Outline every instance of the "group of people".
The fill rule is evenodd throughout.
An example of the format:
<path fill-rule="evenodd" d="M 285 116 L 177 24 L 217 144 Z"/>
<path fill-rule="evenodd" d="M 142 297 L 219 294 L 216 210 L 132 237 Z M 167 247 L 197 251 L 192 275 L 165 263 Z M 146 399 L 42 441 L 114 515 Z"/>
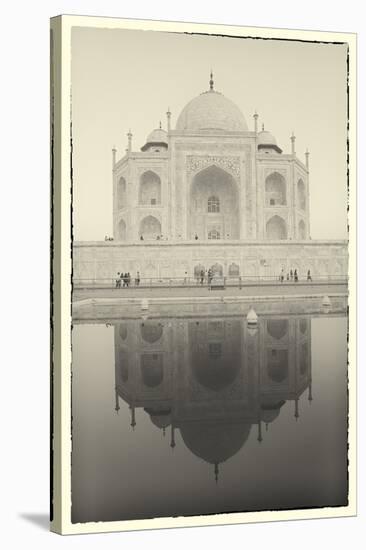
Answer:
<path fill-rule="evenodd" d="M 290 270 L 286 275 L 286 281 L 291 281 L 298 282 L 299 278 L 298 274 L 297 269 L 292 270 L 291 268 Z M 284 283 L 285 278 L 284 269 L 282 269 L 280 275 L 280 281 Z M 307 281 L 312 281 L 312 278 L 310 268 L 307 272 Z"/>
<path fill-rule="evenodd" d="M 112 237 L 110 237 L 106 235 L 104 239 L 106 241 L 112 241 L 115 239 Z"/>
<path fill-rule="evenodd" d="M 127 273 L 123 273 L 117 272 L 117 277 L 115 282 L 116 284 L 116 288 L 127 287 L 129 287 L 131 283 L 131 276 L 129 272 Z M 140 274 L 138 271 L 135 278 L 135 286 L 139 286 L 140 282 Z"/>

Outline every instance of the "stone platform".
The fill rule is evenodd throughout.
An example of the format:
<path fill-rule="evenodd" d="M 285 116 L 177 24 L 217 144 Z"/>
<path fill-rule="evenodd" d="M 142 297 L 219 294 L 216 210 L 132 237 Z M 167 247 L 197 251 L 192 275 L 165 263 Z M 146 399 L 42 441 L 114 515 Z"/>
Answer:
<path fill-rule="evenodd" d="M 74 281 L 82 279 L 97 280 L 114 278 L 118 272 L 130 272 L 133 279 L 138 271 L 141 278 L 172 277 L 194 277 L 198 269 L 206 269 L 213 268 L 223 276 L 240 276 L 253 279 L 270 277 L 277 278 L 283 268 L 285 274 L 291 270 L 297 269 L 300 279 L 305 277 L 309 268 L 313 278 L 333 277 L 346 279 L 348 271 L 348 259 L 347 240 L 317 240 L 297 241 L 293 240 L 267 241 L 250 241 L 236 240 L 234 241 L 143 241 L 128 243 L 115 241 L 107 242 L 91 241 L 75 242 L 73 246 L 73 263 Z"/>

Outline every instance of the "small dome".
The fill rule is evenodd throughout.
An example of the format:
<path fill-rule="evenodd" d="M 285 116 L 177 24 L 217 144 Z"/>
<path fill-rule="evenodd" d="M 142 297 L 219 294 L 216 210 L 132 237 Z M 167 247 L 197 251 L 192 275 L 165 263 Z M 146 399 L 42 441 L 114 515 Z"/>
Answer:
<path fill-rule="evenodd" d="M 275 150 L 279 153 L 282 153 L 282 149 L 278 148 L 277 142 L 275 138 L 270 132 L 263 129 L 262 131 L 258 133 L 257 141 L 258 147 L 258 149 L 267 148 L 271 148 Z"/>
<path fill-rule="evenodd" d="M 243 132 L 247 132 L 248 128 L 244 117 L 239 108 L 230 100 L 220 93 L 213 90 L 209 90 L 192 99 L 183 109 L 178 118 L 176 126 L 176 130 L 181 131 L 200 131 L 211 130 Z"/>
<path fill-rule="evenodd" d="M 155 129 L 147 136 L 146 143 L 140 150 L 145 151 L 154 146 L 163 146 L 165 150 L 168 146 L 167 132 L 161 128 L 156 128 L 158 129 Z"/>
<path fill-rule="evenodd" d="M 150 408 L 146 408 L 144 409 L 150 416 L 151 422 L 157 427 L 160 429 L 167 428 L 171 423 L 171 411 L 170 409 L 164 410 L 166 409 L 155 410 Z"/>
<path fill-rule="evenodd" d="M 262 130 L 262 131 L 258 133 L 258 144 L 267 145 L 277 145 L 277 143 L 275 137 L 268 131 Z"/>
<path fill-rule="evenodd" d="M 161 128 L 157 128 L 159 129 L 154 129 L 147 137 L 147 143 L 167 143 L 167 132 Z"/>

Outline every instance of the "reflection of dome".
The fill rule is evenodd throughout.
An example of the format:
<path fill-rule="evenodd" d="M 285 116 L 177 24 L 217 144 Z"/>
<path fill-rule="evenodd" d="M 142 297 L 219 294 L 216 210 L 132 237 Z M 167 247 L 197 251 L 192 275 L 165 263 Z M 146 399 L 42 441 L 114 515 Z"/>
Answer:
<path fill-rule="evenodd" d="M 285 403 L 284 399 L 278 402 L 267 402 L 267 399 L 261 406 L 262 411 L 261 414 L 261 420 L 265 422 L 266 423 L 270 423 L 274 421 L 279 415 L 281 407 L 285 404 Z"/>
<path fill-rule="evenodd" d="M 162 429 L 168 427 L 171 423 L 171 410 L 169 409 L 165 410 L 161 409 L 162 410 L 157 410 L 149 408 L 144 408 L 144 409 L 150 416 L 151 421 L 154 425 L 160 429 Z"/>
<path fill-rule="evenodd" d="M 192 99 L 183 109 L 178 118 L 176 126 L 176 130 L 182 131 L 193 130 L 191 131 L 210 130 L 233 131 L 247 132 L 248 128 L 244 117 L 239 108 L 230 100 L 220 93 L 213 90 L 210 90 Z"/>
<path fill-rule="evenodd" d="M 238 452 L 244 444 L 250 434 L 251 424 L 241 423 L 221 423 L 211 420 L 196 422 L 184 425 L 180 427 L 182 438 L 186 446 L 192 453 L 209 463 L 214 464 L 218 464 L 227 460 Z"/>

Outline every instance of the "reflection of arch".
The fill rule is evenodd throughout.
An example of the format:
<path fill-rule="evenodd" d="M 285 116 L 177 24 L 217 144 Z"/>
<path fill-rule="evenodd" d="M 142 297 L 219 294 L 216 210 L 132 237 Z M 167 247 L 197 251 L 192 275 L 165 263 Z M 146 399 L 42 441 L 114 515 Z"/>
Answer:
<path fill-rule="evenodd" d="M 161 337 L 163 333 L 163 328 L 161 324 L 160 323 L 152 322 L 146 322 L 141 325 L 141 335 L 144 340 L 149 343 L 153 343 L 159 340 Z"/>
<path fill-rule="evenodd" d="M 285 179 L 282 175 L 277 172 L 274 172 L 268 176 L 265 181 L 266 206 L 282 205 L 286 205 L 286 183 Z"/>
<path fill-rule="evenodd" d="M 223 267 L 219 264 L 217 263 L 211 266 L 211 271 L 212 269 L 213 275 L 214 275 L 222 277 L 223 275 Z"/>
<path fill-rule="evenodd" d="M 123 383 L 128 381 L 129 368 L 128 370 L 128 352 L 121 348 L 119 350 L 119 358 L 120 372 Z"/>
<path fill-rule="evenodd" d="M 230 277 L 231 276 L 235 277 L 239 276 L 240 272 L 239 265 L 235 264 L 237 263 L 232 263 L 229 267 L 228 273 Z"/>
<path fill-rule="evenodd" d="M 118 224 L 118 240 L 122 240 L 120 241 L 126 240 L 126 224 L 124 220 L 122 218 Z"/>
<path fill-rule="evenodd" d="M 300 371 L 301 375 L 302 375 L 306 374 L 308 367 L 308 347 L 307 343 L 303 343 L 301 347 L 300 354 Z"/>
<path fill-rule="evenodd" d="M 276 215 L 269 219 L 266 225 L 266 234 L 268 239 L 273 240 L 282 240 L 287 238 L 287 231 L 286 222 L 280 216 Z"/>
<path fill-rule="evenodd" d="M 150 205 L 161 204 L 161 181 L 158 175 L 150 170 L 143 173 L 140 178 L 139 197 L 139 204 Z"/>
<path fill-rule="evenodd" d="M 141 357 L 141 372 L 143 381 L 146 386 L 151 388 L 159 386 L 163 380 L 163 356 L 160 354 L 143 354 Z"/>
<path fill-rule="evenodd" d="M 297 185 L 298 205 L 300 209 L 305 210 L 306 206 L 306 200 L 305 187 L 304 183 L 302 179 L 299 179 Z"/>
<path fill-rule="evenodd" d="M 191 323 L 189 329 L 189 346 L 191 350 L 191 365 L 192 373 L 199 384 L 207 389 L 218 392 L 223 391 L 235 381 L 241 369 L 241 325 L 240 321 L 230 321 L 230 329 L 228 326 L 228 332 L 225 331 L 226 322 L 217 320 L 215 321 L 204 322 L 197 327 L 195 323 Z"/>
<path fill-rule="evenodd" d="M 119 335 L 122 340 L 125 340 L 127 336 L 127 327 L 125 323 L 120 323 L 119 328 Z"/>
<path fill-rule="evenodd" d="M 287 334 L 288 330 L 288 320 L 286 319 L 278 319 L 276 320 L 267 320 L 267 331 L 274 339 L 278 339 L 278 340 L 282 338 Z"/>
<path fill-rule="evenodd" d="M 215 213 L 220 212 L 220 201 L 218 197 L 214 196 L 210 196 L 208 199 L 208 212 L 211 213 Z"/>
<path fill-rule="evenodd" d="M 126 180 L 122 177 L 120 177 L 117 187 L 117 201 L 118 209 L 123 209 L 126 205 Z"/>
<path fill-rule="evenodd" d="M 237 185 L 232 175 L 216 165 L 211 165 L 197 173 L 194 177 L 191 186 L 188 224 L 190 228 L 190 235 L 193 239 L 196 234 L 203 240 L 208 238 L 213 239 L 217 238 L 234 239 L 239 239 L 239 201 Z"/>
<path fill-rule="evenodd" d="M 298 225 L 298 235 L 299 239 L 303 240 L 306 239 L 306 229 L 305 224 L 303 220 L 300 220 L 300 221 Z"/>
<path fill-rule="evenodd" d="M 287 378 L 288 374 L 288 351 L 280 349 L 269 349 L 268 352 L 268 358 L 267 369 L 268 375 L 273 382 L 281 383 Z"/>
<path fill-rule="evenodd" d="M 149 215 L 142 220 L 140 224 L 140 236 L 143 236 L 144 239 L 155 239 L 161 235 L 161 225 L 159 220 L 153 216 Z"/>
<path fill-rule="evenodd" d="M 305 319 L 300 319 L 299 323 L 299 327 L 302 334 L 305 334 L 307 330 L 307 320 Z"/>

